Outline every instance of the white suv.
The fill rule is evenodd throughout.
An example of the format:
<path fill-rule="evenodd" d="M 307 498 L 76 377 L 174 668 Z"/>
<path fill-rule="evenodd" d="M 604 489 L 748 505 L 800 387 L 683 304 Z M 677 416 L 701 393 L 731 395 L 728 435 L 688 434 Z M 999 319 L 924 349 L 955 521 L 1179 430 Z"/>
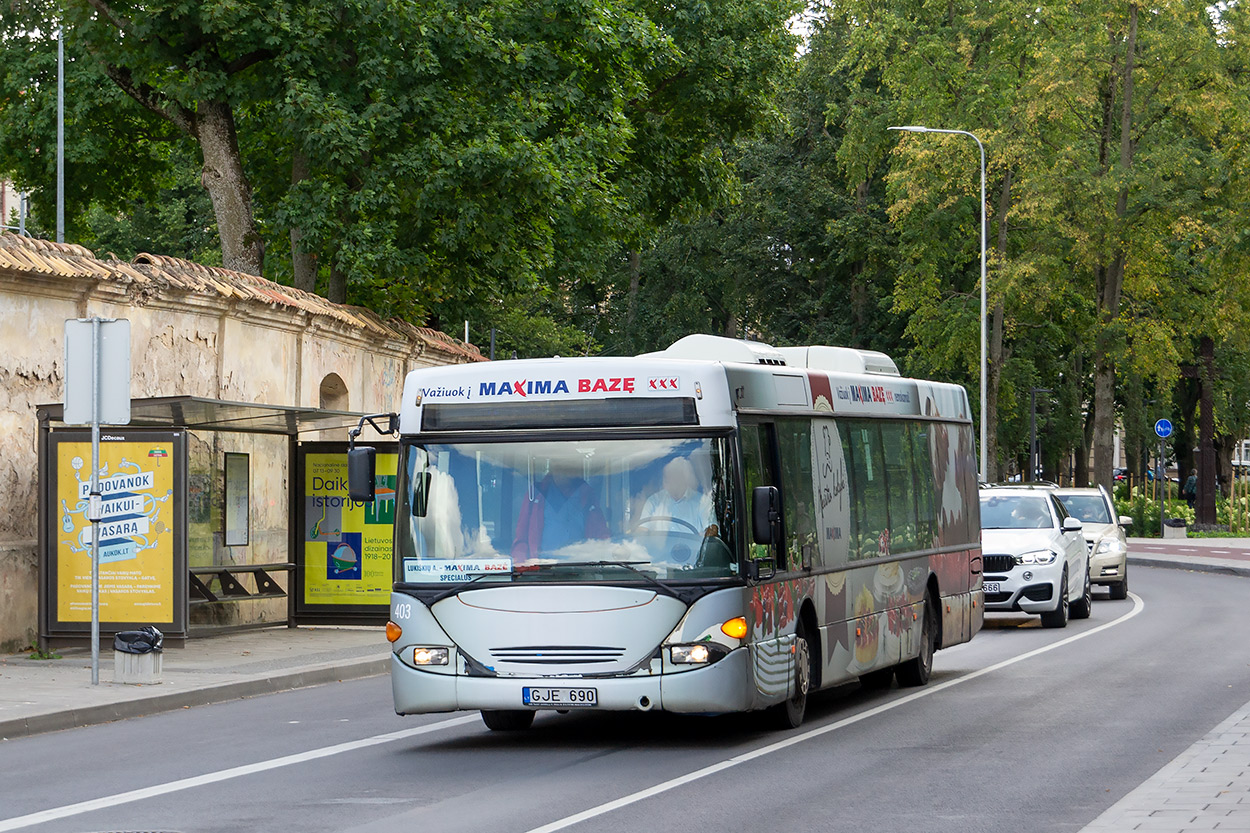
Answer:
<path fill-rule="evenodd" d="M 1043 627 L 1065 627 L 1069 618 L 1087 618 L 1091 613 L 1092 597 L 1089 554 L 1079 519 L 1070 516 L 1058 499 L 1053 487 L 1033 486 L 989 486 L 980 490 L 985 611 L 1020 611 L 1040 614 Z"/>
<path fill-rule="evenodd" d="M 1104 488 L 1099 487 L 1059 488 L 1054 491 L 1067 511 L 1083 522 L 1083 533 L 1090 555 L 1091 581 L 1096 585 L 1107 585 L 1111 599 L 1121 600 L 1127 598 L 1128 590 L 1126 528 L 1133 523 L 1130 516 L 1116 516 L 1114 504 Z"/>

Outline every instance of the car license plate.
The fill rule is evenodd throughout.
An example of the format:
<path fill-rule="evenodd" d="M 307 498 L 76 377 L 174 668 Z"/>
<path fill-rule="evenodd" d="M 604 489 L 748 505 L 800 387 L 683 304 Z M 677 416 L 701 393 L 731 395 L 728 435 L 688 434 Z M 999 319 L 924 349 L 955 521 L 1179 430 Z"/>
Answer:
<path fill-rule="evenodd" d="M 998 582 L 984 582 L 984 593 L 1001 593 L 1001 584 Z"/>
<path fill-rule="evenodd" d="M 530 706 L 567 708 L 574 707 L 590 707 L 597 706 L 597 688 L 551 687 L 522 687 L 522 700 L 524 705 Z"/>

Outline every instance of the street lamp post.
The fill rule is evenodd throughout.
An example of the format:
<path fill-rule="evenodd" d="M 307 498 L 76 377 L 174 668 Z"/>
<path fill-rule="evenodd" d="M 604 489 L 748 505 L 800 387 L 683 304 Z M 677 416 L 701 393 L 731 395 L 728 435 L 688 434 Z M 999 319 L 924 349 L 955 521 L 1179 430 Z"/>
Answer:
<path fill-rule="evenodd" d="M 891 126 L 888 130 L 918 133 L 933 133 L 956 134 L 970 137 L 977 143 L 980 154 L 980 223 L 981 227 L 980 244 L 980 480 L 988 483 L 987 440 L 987 325 L 986 282 L 986 216 L 985 211 L 986 171 L 984 146 L 976 135 L 968 131 L 933 128 L 917 125 Z"/>
<path fill-rule="evenodd" d="M 1050 393 L 1052 389 L 1030 387 L 1030 427 L 1029 472 L 1028 481 L 1037 478 L 1037 470 L 1040 465 L 1040 452 L 1037 441 L 1036 412 L 1036 394 L 1041 393 Z"/>

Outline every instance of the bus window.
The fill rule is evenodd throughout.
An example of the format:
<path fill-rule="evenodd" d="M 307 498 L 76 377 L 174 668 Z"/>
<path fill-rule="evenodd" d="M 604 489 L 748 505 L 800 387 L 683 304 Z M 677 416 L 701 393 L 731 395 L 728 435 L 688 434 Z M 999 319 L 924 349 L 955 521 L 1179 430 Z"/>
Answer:
<path fill-rule="evenodd" d="M 786 563 L 793 568 L 811 568 L 817 545 L 812 462 L 811 421 L 804 419 L 787 419 L 776 422 L 777 439 L 781 463 L 781 494 L 784 514 Z"/>
<path fill-rule="evenodd" d="M 839 423 L 845 453 L 848 448 L 851 466 L 850 498 L 854 515 L 853 534 L 850 544 L 850 556 L 851 560 L 876 558 L 888 554 L 888 496 L 882 446 L 878 423 L 869 421 L 847 421 Z"/>
<path fill-rule="evenodd" d="M 887 476 L 890 537 L 890 550 L 895 553 L 905 553 L 917 550 L 917 516 L 913 473 L 914 469 L 909 424 L 901 421 L 882 422 L 880 426 Z"/>
<path fill-rule="evenodd" d="M 750 518 L 753 489 L 758 486 L 776 485 L 776 480 L 773 474 L 773 461 L 771 434 L 767 425 L 746 423 L 741 425 L 740 430 L 744 478 L 744 492 L 747 502 L 746 517 Z M 747 558 L 758 559 L 774 557 L 770 546 L 754 544 L 748 525 L 746 538 L 747 544 Z M 779 569 L 783 566 L 778 562 Z"/>
<path fill-rule="evenodd" d="M 930 448 L 929 432 L 932 426 L 928 423 L 917 423 L 912 426 L 911 437 L 913 466 L 916 486 L 917 522 L 917 549 L 927 549 L 933 547 L 936 522 L 933 469 Z"/>

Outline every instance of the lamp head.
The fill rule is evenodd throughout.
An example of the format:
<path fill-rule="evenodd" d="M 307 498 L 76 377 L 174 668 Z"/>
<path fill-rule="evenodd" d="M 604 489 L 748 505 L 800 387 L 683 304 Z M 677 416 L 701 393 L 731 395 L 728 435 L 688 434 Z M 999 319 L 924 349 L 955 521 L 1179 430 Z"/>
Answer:
<path fill-rule="evenodd" d="M 906 126 L 892 126 L 887 128 L 888 130 L 921 133 L 925 133 L 930 131 L 929 127 L 917 125 L 908 125 Z"/>

